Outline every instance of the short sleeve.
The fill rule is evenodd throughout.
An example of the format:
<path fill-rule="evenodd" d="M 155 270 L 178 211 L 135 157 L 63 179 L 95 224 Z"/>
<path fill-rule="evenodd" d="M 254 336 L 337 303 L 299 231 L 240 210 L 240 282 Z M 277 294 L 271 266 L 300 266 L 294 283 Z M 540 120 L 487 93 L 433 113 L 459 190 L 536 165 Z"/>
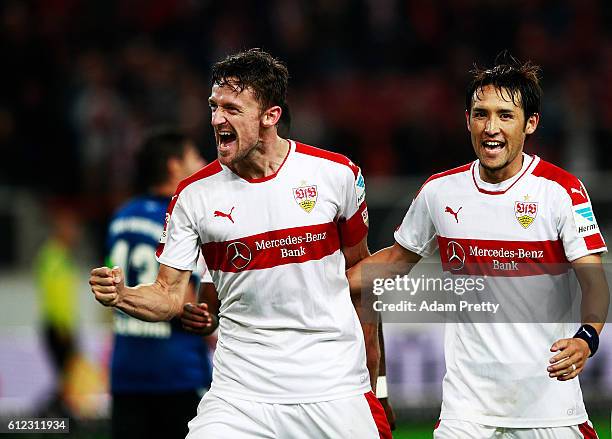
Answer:
<path fill-rule="evenodd" d="M 566 256 L 569 261 L 573 261 L 589 254 L 602 253 L 607 251 L 607 249 L 597 223 L 589 196 L 583 184 L 579 182 L 581 190 L 575 190 L 571 197 L 566 191 L 562 192 L 560 202 L 555 204 L 559 209 L 559 235 L 562 241 Z"/>
<path fill-rule="evenodd" d="M 351 247 L 358 244 L 367 234 L 369 222 L 367 207 L 365 200 L 365 181 L 360 169 L 355 165 L 350 162 L 353 165 L 344 172 L 344 181 L 341 182 L 341 199 L 339 209 L 339 228 L 341 243 L 343 247 Z"/>
<path fill-rule="evenodd" d="M 159 263 L 181 270 L 187 270 L 194 271 L 197 267 L 197 263 L 199 252 L 199 236 L 195 224 L 191 219 L 189 215 L 188 209 L 184 206 L 182 197 L 175 195 L 172 200 L 168 208 L 166 215 L 166 222 L 156 254 L 157 259 Z"/>
<path fill-rule="evenodd" d="M 192 275 L 197 275 L 201 283 L 213 283 L 211 275 L 208 269 L 204 258 L 201 252 L 198 258 L 196 271 L 193 272 Z"/>
<path fill-rule="evenodd" d="M 423 257 L 431 255 L 437 248 L 436 229 L 431 217 L 427 203 L 427 192 L 428 186 L 424 186 L 416 196 L 408 210 L 401 224 L 396 231 L 394 235 L 396 242 L 405 248 Z"/>

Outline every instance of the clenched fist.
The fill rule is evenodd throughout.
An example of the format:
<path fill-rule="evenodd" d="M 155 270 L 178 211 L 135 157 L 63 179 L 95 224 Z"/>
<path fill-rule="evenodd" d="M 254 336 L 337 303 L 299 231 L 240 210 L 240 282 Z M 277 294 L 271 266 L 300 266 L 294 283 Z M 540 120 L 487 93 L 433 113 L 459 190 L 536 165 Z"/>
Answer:
<path fill-rule="evenodd" d="M 210 335 L 218 327 L 218 320 L 217 316 L 209 312 L 207 303 L 200 303 L 196 304 L 190 303 L 186 303 L 183 307 L 183 311 L 181 317 L 182 324 L 184 329 L 190 332 L 201 335 Z"/>
<path fill-rule="evenodd" d="M 116 266 L 111 269 L 107 267 L 103 267 L 95 268 L 91 271 L 90 276 L 89 283 L 96 300 L 105 306 L 116 306 L 120 300 L 125 288 L 123 272 L 119 267 Z"/>

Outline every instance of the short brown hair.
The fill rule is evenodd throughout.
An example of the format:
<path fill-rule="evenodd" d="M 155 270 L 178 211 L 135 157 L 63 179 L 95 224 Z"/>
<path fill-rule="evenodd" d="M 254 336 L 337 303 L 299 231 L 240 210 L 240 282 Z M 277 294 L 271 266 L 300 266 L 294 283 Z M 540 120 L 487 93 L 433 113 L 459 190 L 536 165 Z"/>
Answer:
<path fill-rule="evenodd" d="M 498 90 L 504 89 L 509 92 L 510 98 L 515 105 L 523 108 L 526 123 L 529 117 L 540 112 L 542 90 L 539 83 L 541 68 L 529 61 L 522 63 L 505 50 L 496 56 L 493 68 L 480 68 L 476 64 L 471 72 L 472 78 L 466 92 L 466 111 L 470 112 L 473 104 L 473 98 L 475 93 L 488 85 L 492 85 Z"/>
<path fill-rule="evenodd" d="M 277 105 L 282 108 L 286 107 L 287 86 L 289 77 L 288 70 L 285 64 L 259 48 L 253 48 L 246 51 L 227 56 L 224 60 L 215 63 L 212 68 L 212 83 L 221 86 L 230 86 L 238 91 L 250 88 L 253 92 L 255 98 L 263 109 Z"/>

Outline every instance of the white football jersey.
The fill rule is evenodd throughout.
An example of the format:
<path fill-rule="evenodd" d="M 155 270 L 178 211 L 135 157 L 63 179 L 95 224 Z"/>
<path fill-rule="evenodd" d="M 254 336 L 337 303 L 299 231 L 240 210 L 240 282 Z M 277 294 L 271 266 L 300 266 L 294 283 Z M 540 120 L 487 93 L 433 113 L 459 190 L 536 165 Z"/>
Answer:
<path fill-rule="evenodd" d="M 549 298 L 568 282 L 569 262 L 588 254 L 601 253 L 607 250 L 593 214 L 589 197 L 583 185 L 576 177 L 536 156 L 523 155 L 523 168 L 516 176 L 498 184 L 487 183 L 480 178 L 478 161 L 432 176 L 420 189 L 395 235 L 396 241 L 405 248 L 426 257 L 439 248 L 441 261 L 446 271 L 477 275 L 475 267 L 486 272 L 488 285 L 501 293 L 511 294 L 512 302 L 527 309 L 541 307 L 533 298 L 545 288 Z M 443 382 L 443 398 L 441 419 L 456 419 L 500 427 L 519 428 L 553 427 L 581 424 L 587 420 L 578 378 L 563 383 L 550 378 L 546 369 L 553 354 L 549 349 L 556 340 L 573 336 L 579 325 L 564 323 L 449 323 L 446 328 L 445 341 L 446 375 Z M 541 271 L 542 263 L 559 270 L 545 274 Z"/>
<path fill-rule="evenodd" d="M 166 229 L 157 252 L 159 262 L 181 270 L 193 270 L 201 248 L 221 302 L 218 339 L 214 360 L 212 391 L 216 395 L 263 402 L 286 403 L 304 403 L 337 399 L 368 392 L 370 388 L 362 329 L 351 301 L 341 248 L 358 244 L 367 234 L 367 214 L 364 182 L 359 168 L 344 156 L 290 141 L 290 149 L 284 162 L 275 174 L 265 178 L 246 180 L 216 161 L 181 183 L 170 205 Z"/>

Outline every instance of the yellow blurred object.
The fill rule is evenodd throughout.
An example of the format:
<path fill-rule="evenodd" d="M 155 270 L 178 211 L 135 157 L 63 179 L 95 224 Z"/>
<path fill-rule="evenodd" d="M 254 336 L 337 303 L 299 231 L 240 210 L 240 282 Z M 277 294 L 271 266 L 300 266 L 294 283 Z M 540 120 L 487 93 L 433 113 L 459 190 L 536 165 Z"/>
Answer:
<path fill-rule="evenodd" d="M 108 399 L 109 385 L 107 373 L 101 368 L 80 354 L 77 354 L 72 356 L 68 363 L 65 375 L 63 378 L 63 398 L 72 413 L 79 418 L 84 419 L 93 418 L 97 418 L 103 410 Z"/>
<path fill-rule="evenodd" d="M 70 332 L 75 328 L 75 318 L 77 278 L 77 272 L 69 249 L 58 241 L 50 238 L 41 248 L 35 262 L 35 271 L 41 297 L 41 304 L 43 319 L 55 328 Z"/>

